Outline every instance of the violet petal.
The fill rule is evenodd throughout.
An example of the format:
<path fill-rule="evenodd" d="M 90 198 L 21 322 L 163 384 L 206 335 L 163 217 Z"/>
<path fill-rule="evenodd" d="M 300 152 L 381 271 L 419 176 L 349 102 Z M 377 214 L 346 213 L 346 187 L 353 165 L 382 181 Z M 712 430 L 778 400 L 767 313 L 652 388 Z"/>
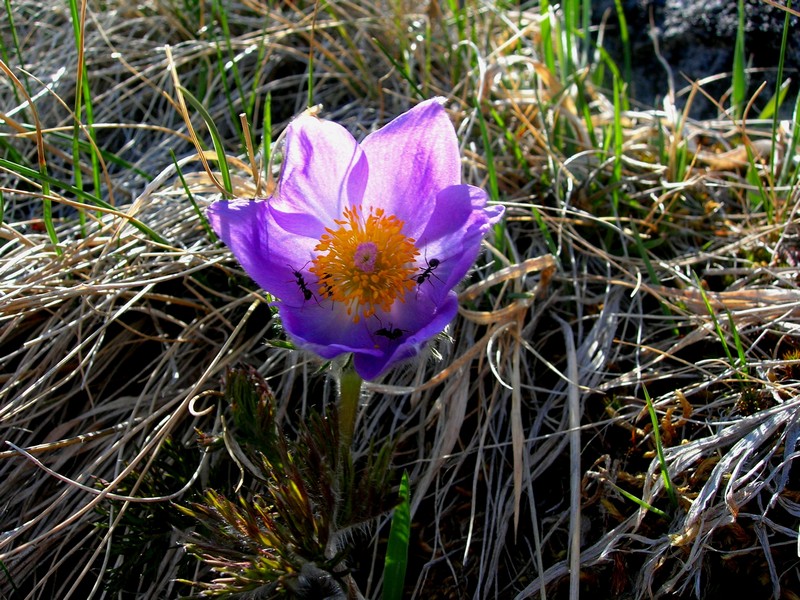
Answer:
<path fill-rule="evenodd" d="M 207 215 L 212 228 L 225 243 L 251 278 L 266 291 L 286 302 L 302 306 L 306 301 L 292 271 L 304 269 L 312 256 L 316 240 L 289 234 L 278 227 L 271 215 L 268 203 L 263 200 L 214 201 L 207 209 Z"/>
<path fill-rule="evenodd" d="M 366 324 L 363 320 L 355 324 L 342 306 L 332 306 L 331 302 L 323 301 L 319 305 L 307 303 L 302 307 L 293 307 L 280 303 L 278 307 L 284 328 L 299 346 L 312 351 L 324 358 L 332 358 L 346 352 L 356 352 L 380 355 L 382 350 L 374 348 Z"/>
<path fill-rule="evenodd" d="M 380 375 L 392 365 L 416 356 L 427 341 L 443 330 L 455 316 L 457 311 L 457 297 L 451 291 L 437 308 L 436 312 L 430 315 L 430 319 L 423 325 L 414 330 L 411 334 L 400 339 L 394 344 L 389 345 L 385 352 L 379 355 L 356 352 L 354 356 L 354 366 L 359 375 L 366 380 L 374 379 Z M 411 327 L 401 316 L 398 320 L 398 325 L 391 324 L 399 329 L 404 329 L 404 325 Z M 410 316 L 414 314 L 413 310 L 403 311 L 403 316 Z"/>
<path fill-rule="evenodd" d="M 361 144 L 369 164 L 369 178 L 364 195 L 364 205 L 380 207 L 404 222 L 406 235 L 413 238 L 419 235 L 433 210 L 435 196 L 441 189 L 461 183 L 461 167 L 459 150 L 454 128 L 438 98 L 423 102 L 395 119 L 382 128 L 366 137 Z"/>
<path fill-rule="evenodd" d="M 475 261 L 480 250 L 481 241 L 492 225 L 498 222 L 505 209 L 501 206 L 486 206 L 487 194 L 481 189 L 467 184 L 448 187 L 437 195 L 434 212 L 417 244 L 420 251 L 420 273 L 429 268 L 432 259 L 439 260 L 438 265 L 424 283 L 426 287 L 431 285 L 440 292 L 440 296 L 446 293 L 461 281 Z"/>
<path fill-rule="evenodd" d="M 360 205 L 367 181 L 368 169 L 367 162 L 361 149 L 350 133 L 339 124 L 304 115 L 291 122 L 287 129 L 282 170 L 278 190 L 271 202 L 273 207 L 283 213 L 297 213 L 314 216 L 318 219 L 317 226 L 303 233 L 319 238 L 327 227 L 333 225 L 333 220 L 341 218 L 345 206 Z"/>

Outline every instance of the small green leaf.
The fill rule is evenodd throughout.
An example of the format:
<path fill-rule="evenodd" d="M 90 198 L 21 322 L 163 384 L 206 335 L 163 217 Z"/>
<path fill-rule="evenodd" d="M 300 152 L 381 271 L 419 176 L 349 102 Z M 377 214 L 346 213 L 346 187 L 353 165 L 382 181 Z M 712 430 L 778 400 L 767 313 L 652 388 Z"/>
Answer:
<path fill-rule="evenodd" d="M 410 529 L 410 510 L 408 473 L 404 472 L 400 485 L 399 493 L 402 501 L 395 509 L 390 530 L 385 561 L 383 591 L 383 600 L 398 600 L 402 598 L 407 563 Z"/>
<path fill-rule="evenodd" d="M 780 86 L 776 94 L 773 95 L 759 114 L 757 119 L 764 119 L 764 120 L 772 118 L 777 114 L 778 110 L 782 105 L 789 90 L 791 79 L 786 79 Z"/>
<path fill-rule="evenodd" d="M 631 501 L 649 511 L 663 518 L 668 519 L 669 515 L 665 512 L 653 506 L 610 481 L 606 481 L 607 484 L 621 495 Z"/>

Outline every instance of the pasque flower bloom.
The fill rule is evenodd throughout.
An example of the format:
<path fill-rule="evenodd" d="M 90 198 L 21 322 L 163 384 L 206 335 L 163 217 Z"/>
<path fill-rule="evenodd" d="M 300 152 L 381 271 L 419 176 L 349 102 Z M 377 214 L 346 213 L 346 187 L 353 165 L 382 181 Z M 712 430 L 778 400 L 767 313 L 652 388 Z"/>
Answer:
<path fill-rule="evenodd" d="M 356 372 L 365 379 L 375 378 L 398 361 L 414 356 L 429 338 L 442 331 L 458 311 L 454 289 L 476 259 L 482 238 L 503 213 L 502 206 L 487 206 L 487 195 L 482 189 L 461 183 L 460 155 L 454 128 L 437 98 L 423 102 L 365 138 L 360 145 L 341 125 L 304 114 L 291 122 L 286 133 L 282 171 L 275 194 L 266 200 L 215 201 L 208 209 L 209 222 L 248 273 L 264 289 L 275 297 L 285 330 L 298 345 L 326 358 L 353 352 Z"/>

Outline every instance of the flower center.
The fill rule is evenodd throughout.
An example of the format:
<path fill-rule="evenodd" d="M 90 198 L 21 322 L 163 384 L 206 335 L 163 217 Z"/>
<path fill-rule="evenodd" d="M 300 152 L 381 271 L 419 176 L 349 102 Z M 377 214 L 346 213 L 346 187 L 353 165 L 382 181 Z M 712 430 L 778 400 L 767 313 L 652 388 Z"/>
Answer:
<path fill-rule="evenodd" d="M 370 273 L 374 271 L 376 259 L 377 259 L 377 245 L 373 242 L 364 242 L 359 244 L 354 254 L 355 267 L 366 273 Z"/>
<path fill-rule="evenodd" d="M 308 270 L 316 276 L 319 284 L 319 293 L 335 302 L 344 302 L 347 306 L 347 313 L 352 316 L 355 323 L 374 314 L 378 308 L 388 312 L 395 300 L 405 301 L 405 293 L 416 285 L 413 276 L 417 271 L 414 262 L 419 253 L 412 239 L 402 234 L 403 222 L 393 215 L 385 215 L 383 209 L 372 209 L 365 219 L 359 208 L 346 208 L 342 219 L 334 221 L 340 226 L 335 230 L 328 228 L 315 248 L 319 253 Z"/>

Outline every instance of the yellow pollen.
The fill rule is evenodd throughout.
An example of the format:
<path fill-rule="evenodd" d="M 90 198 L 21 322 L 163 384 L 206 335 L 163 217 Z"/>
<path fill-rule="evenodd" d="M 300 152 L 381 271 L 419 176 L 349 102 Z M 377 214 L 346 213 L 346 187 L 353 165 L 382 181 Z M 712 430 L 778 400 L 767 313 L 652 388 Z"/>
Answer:
<path fill-rule="evenodd" d="M 418 270 L 414 262 L 419 253 L 412 239 L 402 234 L 403 222 L 393 215 L 386 216 L 383 209 L 371 209 L 366 219 L 358 208 L 346 208 L 342 219 L 334 221 L 339 227 L 335 231 L 328 227 L 315 248 L 318 254 L 309 270 L 316 276 L 321 297 L 346 304 L 348 313 L 356 323 L 373 315 L 378 307 L 387 312 L 396 300 L 404 302 L 407 291 L 413 289 L 416 284 L 413 276 Z"/>

